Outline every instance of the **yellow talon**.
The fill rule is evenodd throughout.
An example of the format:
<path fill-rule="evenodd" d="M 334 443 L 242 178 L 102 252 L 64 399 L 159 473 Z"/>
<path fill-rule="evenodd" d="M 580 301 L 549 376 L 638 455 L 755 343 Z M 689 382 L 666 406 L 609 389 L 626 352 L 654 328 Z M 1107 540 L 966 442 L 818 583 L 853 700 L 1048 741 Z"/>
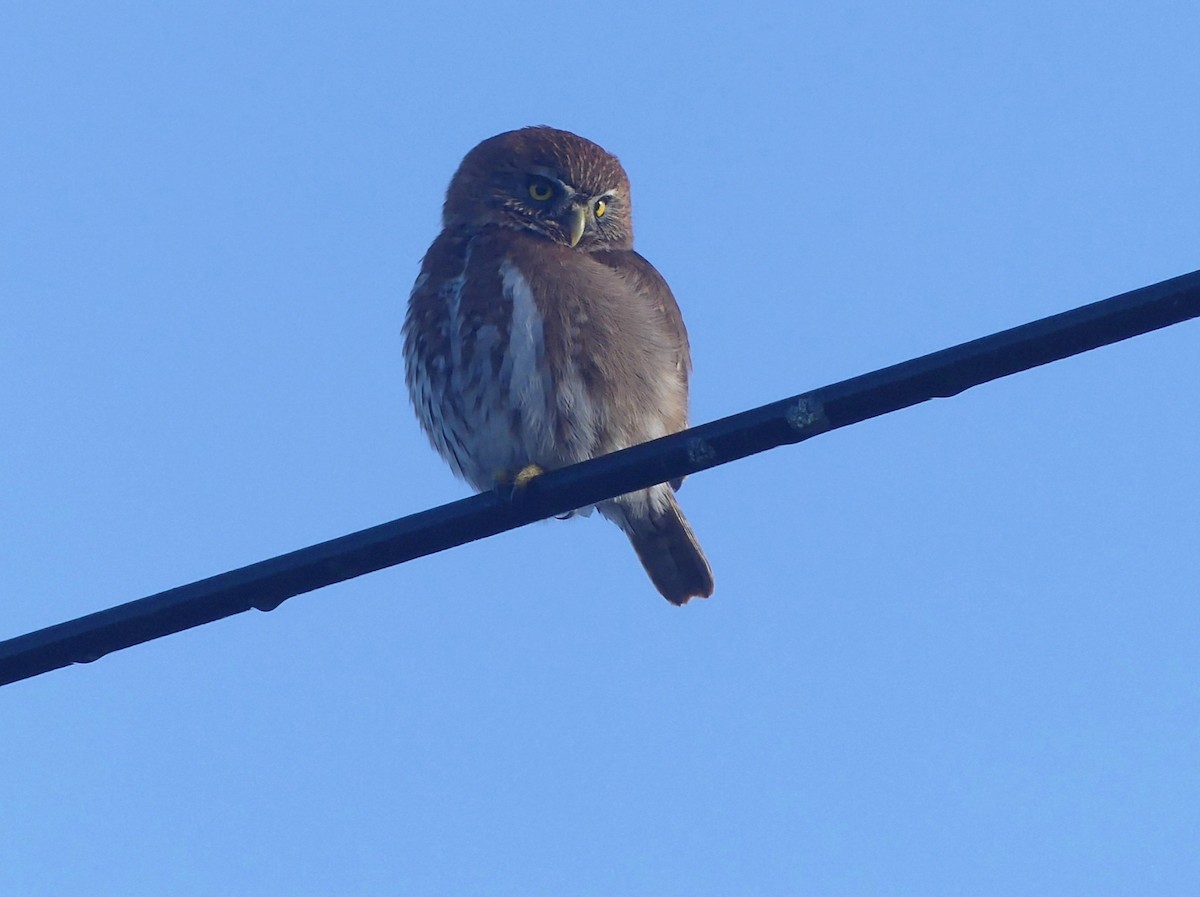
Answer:
<path fill-rule="evenodd" d="M 519 490 L 528 486 L 531 481 L 545 472 L 539 465 L 531 463 L 522 468 L 512 480 L 512 485 L 515 490 Z"/>
<path fill-rule="evenodd" d="M 514 475 L 507 469 L 496 470 L 493 475 L 494 489 L 497 494 L 510 501 L 516 499 L 530 484 L 537 477 L 545 472 L 541 466 L 532 463 L 523 467 Z"/>

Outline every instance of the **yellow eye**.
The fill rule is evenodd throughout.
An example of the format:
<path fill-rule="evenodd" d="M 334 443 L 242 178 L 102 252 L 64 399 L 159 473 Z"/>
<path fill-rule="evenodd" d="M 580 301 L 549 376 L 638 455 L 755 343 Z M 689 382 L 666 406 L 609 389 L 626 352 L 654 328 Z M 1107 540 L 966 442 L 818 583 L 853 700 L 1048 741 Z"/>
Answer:
<path fill-rule="evenodd" d="M 541 180 L 536 180 L 529 184 L 528 190 L 530 197 L 539 202 L 544 202 L 548 200 L 553 196 L 554 190 L 550 184 Z"/>
<path fill-rule="evenodd" d="M 597 218 L 601 217 L 606 213 L 607 207 L 607 203 L 603 198 L 596 201 L 594 208 L 594 213 Z"/>

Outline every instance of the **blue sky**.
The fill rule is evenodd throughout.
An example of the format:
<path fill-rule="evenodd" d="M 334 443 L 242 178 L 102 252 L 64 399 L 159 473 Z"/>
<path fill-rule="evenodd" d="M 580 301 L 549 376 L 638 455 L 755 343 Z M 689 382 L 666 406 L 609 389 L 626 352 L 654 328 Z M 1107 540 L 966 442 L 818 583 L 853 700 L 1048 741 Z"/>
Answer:
<path fill-rule="evenodd" d="M 620 155 L 633 180 L 638 247 L 671 282 L 692 333 L 694 421 L 704 421 L 1198 268 L 1200 9 L 1193 3 L 595 5 L 499 4 L 6 4 L 0 15 L 0 414 L 0 637 L 15 635 L 466 495 L 420 435 L 403 390 L 399 331 L 408 290 L 437 227 L 442 193 L 461 156 L 482 137 L 533 122 L 576 130 Z M 656 596 L 620 532 L 598 519 L 540 524 L 0 690 L 0 890 L 7 894 L 262 895 L 1192 894 L 1200 877 L 1200 396 L 1195 388 L 1199 328 L 1193 322 L 692 477 L 680 497 L 716 571 L 717 596 L 678 611 Z"/>

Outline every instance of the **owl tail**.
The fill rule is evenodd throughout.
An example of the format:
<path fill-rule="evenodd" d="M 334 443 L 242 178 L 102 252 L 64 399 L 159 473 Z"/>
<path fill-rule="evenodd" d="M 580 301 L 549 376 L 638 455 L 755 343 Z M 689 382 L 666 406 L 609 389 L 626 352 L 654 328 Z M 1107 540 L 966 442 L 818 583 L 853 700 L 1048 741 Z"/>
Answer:
<path fill-rule="evenodd" d="M 621 527 L 628 537 L 653 584 L 668 601 L 676 605 L 684 605 L 693 597 L 710 597 L 714 588 L 713 574 L 707 560 L 670 487 L 665 484 L 625 496 L 600 505 L 601 513 Z"/>

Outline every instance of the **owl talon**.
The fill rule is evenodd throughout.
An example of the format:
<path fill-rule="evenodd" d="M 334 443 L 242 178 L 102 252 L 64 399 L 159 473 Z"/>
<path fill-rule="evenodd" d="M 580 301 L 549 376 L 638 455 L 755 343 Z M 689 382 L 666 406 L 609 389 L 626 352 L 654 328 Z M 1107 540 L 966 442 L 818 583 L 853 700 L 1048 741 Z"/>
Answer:
<path fill-rule="evenodd" d="M 532 481 L 545 472 L 538 464 L 528 464 L 513 475 L 506 469 L 496 471 L 493 477 L 496 493 L 506 500 L 512 501 L 517 499 L 524 490 L 528 488 Z"/>
<path fill-rule="evenodd" d="M 522 468 L 513 479 L 512 486 L 514 490 L 521 490 L 525 488 L 537 477 L 542 475 L 545 471 L 539 465 L 531 463 Z"/>

